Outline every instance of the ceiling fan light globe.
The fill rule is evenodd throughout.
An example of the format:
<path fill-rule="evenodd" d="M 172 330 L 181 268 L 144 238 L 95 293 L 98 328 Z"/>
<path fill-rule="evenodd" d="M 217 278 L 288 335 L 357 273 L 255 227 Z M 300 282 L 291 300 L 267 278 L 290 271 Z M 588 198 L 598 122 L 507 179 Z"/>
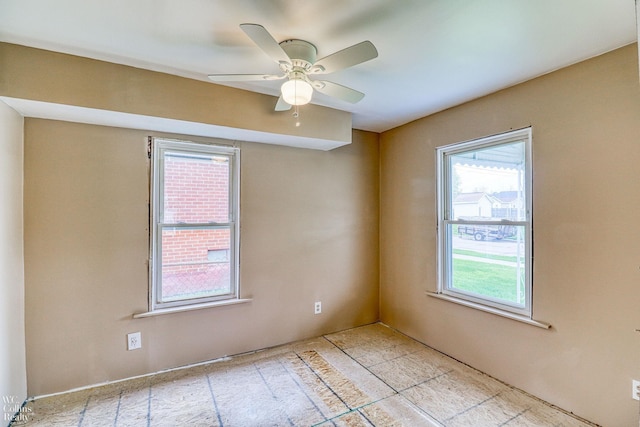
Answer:
<path fill-rule="evenodd" d="M 313 92 L 313 87 L 306 81 L 297 79 L 293 79 L 284 83 L 281 88 L 282 97 L 285 102 L 291 105 L 304 105 L 310 102 Z"/>

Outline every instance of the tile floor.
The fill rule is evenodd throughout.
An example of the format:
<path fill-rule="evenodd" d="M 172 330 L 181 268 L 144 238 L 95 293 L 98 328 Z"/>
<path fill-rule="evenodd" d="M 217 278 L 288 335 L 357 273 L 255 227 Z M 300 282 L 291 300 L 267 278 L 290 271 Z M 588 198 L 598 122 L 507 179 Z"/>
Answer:
<path fill-rule="evenodd" d="M 24 418 L 11 426 L 240 426 L 495 426 L 586 426 L 590 425 L 439 353 L 381 324 L 373 324 L 216 362 L 168 372 L 71 393 L 30 401 L 23 410 Z"/>

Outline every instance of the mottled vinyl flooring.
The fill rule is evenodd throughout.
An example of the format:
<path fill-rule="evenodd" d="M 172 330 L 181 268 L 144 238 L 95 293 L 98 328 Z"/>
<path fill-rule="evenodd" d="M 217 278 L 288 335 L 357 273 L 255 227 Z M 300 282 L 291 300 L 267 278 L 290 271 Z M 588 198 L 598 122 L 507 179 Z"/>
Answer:
<path fill-rule="evenodd" d="M 14 426 L 227 426 L 452 426 L 586 426 L 590 425 L 450 358 L 381 324 L 373 324 L 207 364 L 166 372 L 89 389 L 30 401 L 23 409 L 23 420 L 14 422 Z"/>

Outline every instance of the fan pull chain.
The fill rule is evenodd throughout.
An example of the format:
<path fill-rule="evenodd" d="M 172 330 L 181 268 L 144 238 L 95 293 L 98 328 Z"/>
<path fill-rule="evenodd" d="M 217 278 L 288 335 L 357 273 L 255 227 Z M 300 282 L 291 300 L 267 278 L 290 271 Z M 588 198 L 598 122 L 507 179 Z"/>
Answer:
<path fill-rule="evenodd" d="M 300 126 L 299 113 L 298 109 L 298 105 L 295 105 L 294 108 L 293 116 L 296 120 L 295 126 L 298 127 Z"/>
<path fill-rule="evenodd" d="M 294 106 L 294 111 L 293 116 L 296 120 L 295 126 L 297 127 L 301 126 L 300 125 L 298 107 L 297 101 L 296 103 Z M 297 100 L 297 84 L 295 84 L 294 87 L 294 98 Z"/>

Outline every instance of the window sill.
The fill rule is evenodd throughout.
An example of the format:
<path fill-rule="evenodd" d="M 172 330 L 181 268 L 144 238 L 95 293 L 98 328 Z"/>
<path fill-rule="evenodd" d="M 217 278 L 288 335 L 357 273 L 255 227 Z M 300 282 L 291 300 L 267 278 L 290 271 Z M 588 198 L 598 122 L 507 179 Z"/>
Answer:
<path fill-rule="evenodd" d="M 428 296 L 440 299 L 479 310 L 524 323 L 544 329 L 550 329 L 551 325 L 547 323 L 535 320 L 528 317 L 508 312 L 498 309 L 453 297 L 439 293 L 431 292 L 426 292 Z"/>
<path fill-rule="evenodd" d="M 211 302 L 206 303 L 160 309 L 141 313 L 137 313 L 133 315 L 133 319 L 150 317 L 174 313 L 198 310 L 203 309 L 231 305 L 246 303 L 252 301 L 252 299 L 248 299 L 235 299 Z"/>

